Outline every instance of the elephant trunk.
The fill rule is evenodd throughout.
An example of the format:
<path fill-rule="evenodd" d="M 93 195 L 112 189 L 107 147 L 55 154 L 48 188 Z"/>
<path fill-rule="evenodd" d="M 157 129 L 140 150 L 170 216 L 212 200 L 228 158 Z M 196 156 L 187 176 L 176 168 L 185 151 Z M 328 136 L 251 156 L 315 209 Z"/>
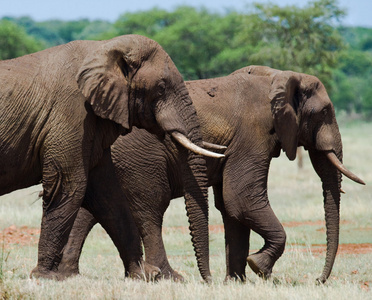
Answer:
<path fill-rule="evenodd" d="M 207 184 L 206 169 L 203 158 L 196 154 L 188 150 L 187 161 L 188 159 L 188 165 L 183 164 L 184 192 L 185 204 L 190 226 L 189 225 L 190 232 L 199 270 L 202 277 L 207 283 L 211 282 L 211 275 L 209 265 L 209 245 L 208 222 L 208 195 Z"/>
<path fill-rule="evenodd" d="M 187 163 L 182 163 L 182 171 L 184 183 L 184 192 L 185 204 L 190 226 L 190 232 L 199 270 L 202 277 L 206 282 L 211 282 L 211 276 L 209 262 L 209 239 L 208 216 L 208 183 L 206 161 L 202 154 L 187 150 L 186 156 L 187 158 Z M 187 135 L 191 142 L 200 147 L 202 146 L 202 140 L 201 131 L 196 113 L 189 105 L 182 114 L 183 118 L 187 123 Z"/>
<path fill-rule="evenodd" d="M 325 265 L 322 274 L 317 280 L 318 283 L 324 283 L 330 275 L 334 263 L 338 248 L 339 240 L 340 205 L 341 174 L 334 166 L 332 162 L 327 157 L 326 153 L 321 151 L 309 150 L 310 157 L 314 168 L 322 182 L 324 202 L 327 242 L 327 249 Z M 340 149 L 336 151 L 336 155 L 339 161 L 342 162 L 342 151 L 340 146 Z"/>
<path fill-rule="evenodd" d="M 156 116 L 158 122 L 164 130 L 170 133 L 177 142 L 177 148 L 179 149 L 182 175 L 184 188 L 185 205 L 190 226 L 190 232 L 199 270 L 202 277 L 206 282 L 211 282 L 211 275 L 209 265 L 209 246 L 208 223 L 208 179 L 206 173 L 206 163 L 205 158 L 201 155 L 206 155 L 205 151 L 210 152 L 202 148 L 203 145 L 202 140 L 201 131 L 195 109 L 187 90 L 186 87 L 178 94 L 180 107 L 169 107 L 159 110 L 160 114 Z M 169 114 L 177 117 L 173 118 L 169 118 Z M 177 119 L 181 120 L 180 123 Z"/>

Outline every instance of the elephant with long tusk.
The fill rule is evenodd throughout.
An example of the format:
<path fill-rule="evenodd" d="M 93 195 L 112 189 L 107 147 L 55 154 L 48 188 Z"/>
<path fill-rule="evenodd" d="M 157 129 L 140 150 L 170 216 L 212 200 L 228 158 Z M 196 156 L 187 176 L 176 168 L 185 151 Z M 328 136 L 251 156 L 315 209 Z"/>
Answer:
<path fill-rule="evenodd" d="M 193 228 L 192 233 L 199 269 L 204 280 L 210 281 L 208 242 L 208 207 L 206 165 L 204 155 L 223 158 L 223 154 L 215 154 L 202 148 L 202 136 L 196 112 L 182 77 L 169 56 L 156 41 L 137 35 L 124 35 L 105 41 L 76 41 L 17 58 L 0 62 L 0 195 L 43 182 L 43 212 L 38 253 L 38 263 L 30 276 L 58 279 L 63 279 L 70 274 L 61 272 L 59 265 L 63 248 L 66 244 L 77 213 L 89 191 L 89 187 L 98 169 L 103 174 L 114 173 L 110 147 L 119 136 L 129 133 L 134 127 L 143 128 L 153 133 L 160 139 L 170 132 L 188 149 L 178 146 L 182 162 L 181 167 L 185 186 L 190 190 L 187 197 L 188 217 Z M 127 276 L 141 276 L 143 270 L 152 274 L 158 270 L 143 261 L 140 240 L 128 224 L 128 246 L 131 250 L 123 257 Z M 90 199 L 92 203 L 85 203 L 118 245 L 120 236 L 114 234 L 117 226 L 110 218 L 103 218 L 102 215 L 109 217 L 111 212 L 110 199 Z M 123 219 L 132 217 L 124 211 Z"/>
<path fill-rule="evenodd" d="M 272 158 L 278 157 L 282 149 L 290 160 L 295 160 L 297 147 L 302 146 L 309 152 L 312 164 L 322 183 L 327 234 L 327 248 L 326 263 L 318 282 L 324 283 L 330 275 L 337 252 L 339 234 L 341 173 L 360 184 L 365 183 L 342 164 L 342 144 L 333 106 L 322 83 L 315 76 L 288 71 L 282 71 L 260 66 L 250 66 L 239 70 L 225 77 L 187 82 L 186 85 L 196 107 L 202 130 L 203 140 L 227 147 L 224 153 L 226 157 L 221 160 L 207 159 L 208 184 L 213 187 L 216 207 L 220 210 L 224 221 L 226 254 L 226 279 L 245 279 L 247 260 L 251 269 L 261 277 L 268 278 L 272 272 L 275 263 L 285 249 L 286 233 L 270 206 L 267 190 L 269 168 Z M 180 275 L 171 268 L 166 256 L 161 231 L 163 214 L 172 199 L 189 191 L 182 183 L 177 149 L 168 136 L 163 145 L 154 136 L 143 130 L 137 130 L 129 135 L 118 139 L 112 148 L 113 161 L 117 179 L 123 190 L 114 202 L 119 207 L 128 202 L 144 244 L 147 262 L 160 268 L 163 276 L 180 279 Z M 94 222 L 89 214 L 81 209 L 76 224 L 80 229 L 75 230 L 63 255 L 62 266 L 77 272 L 79 255 L 85 238 Z M 251 229 L 262 236 L 265 241 L 263 248 L 256 253 L 249 255 L 249 240 Z M 103 177 L 98 175 L 96 185 L 101 184 Z M 132 157 L 123 162 L 122 157 Z M 135 153 L 129 149 L 138 149 Z"/>

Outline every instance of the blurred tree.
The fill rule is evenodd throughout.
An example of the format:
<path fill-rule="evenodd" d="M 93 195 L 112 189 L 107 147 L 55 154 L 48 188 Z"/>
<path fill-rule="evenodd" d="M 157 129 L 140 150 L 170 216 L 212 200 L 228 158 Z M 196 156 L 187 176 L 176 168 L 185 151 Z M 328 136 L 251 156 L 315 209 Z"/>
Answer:
<path fill-rule="evenodd" d="M 175 22 L 175 20 L 172 20 L 172 14 L 165 10 L 154 8 L 147 11 L 141 11 L 133 13 L 126 13 L 120 16 L 114 25 L 119 35 L 126 34 L 138 34 L 146 36 L 152 38 L 160 31 L 171 24 Z"/>
<path fill-rule="evenodd" d="M 214 77 L 222 74 L 221 70 L 214 65 L 214 59 L 218 56 L 220 52 L 229 47 L 229 44 L 236 28 L 234 25 L 234 19 L 230 15 L 224 16 L 217 14 L 208 13 L 206 9 L 202 8 L 198 10 L 190 7 L 180 7 L 171 14 L 170 22 L 161 30 L 159 30 L 153 38 L 160 43 L 169 54 L 179 69 L 186 79 L 198 79 Z"/>
<path fill-rule="evenodd" d="M 340 57 L 340 67 L 334 72 L 334 76 L 332 84 L 332 89 L 331 98 L 337 108 L 345 111 L 349 114 L 353 113 L 362 114 L 371 119 L 372 115 L 372 88 L 371 84 L 372 72 L 372 52 L 349 49 L 344 51 L 343 51 Z"/>
<path fill-rule="evenodd" d="M 157 41 L 169 54 L 186 80 L 205 78 L 216 76 L 223 74 L 219 67 L 215 62 L 215 58 L 220 52 L 229 47 L 229 44 L 236 31 L 239 20 L 236 13 L 231 13 L 224 15 L 210 13 L 204 8 L 197 9 L 192 7 L 182 6 L 171 12 L 155 8 L 147 12 L 131 13 L 127 13 L 121 16 L 115 24 L 116 31 L 111 34 L 123 34 L 134 33 L 144 35 Z"/>
<path fill-rule="evenodd" d="M 71 41 L 76 40 L 76 36 L 80 34 L 89 24 L 90 26 L 90 21 L 87 19 L 80 19 L 82 20 L 75 21 L 61 22 L 60 25 L 57 30 L 58 30 L 58 34 L 62 39 L 64 44 Z"/>
<path fill-rule="evenodd" d="M 9 59 L 13 58 L 41 50 L 43 47 L 43 45 L 35 39 L 27 34 L 23 28 L 17 25 L 10 21 L 6 20 L 0 20 L 0 60 Z"/>
<path fill-rule="evenodd" d="M 90 40 L 99 39 L 99 36 L 107 32 L 109 32 L 113 30 L 113 24 L 106 21 L 103 21 L 98 20 L 90 22 L 79 32 L 75 32 L 73 36 L 74 39 L 83 40 Z"/>
<path fill-rule="evenodd" d="M 245 47 L 246 51 L 239 51 L 246 56 L 239 59 L 247 64 L 261 64 L 280 69 L 286 69 L 311 74 L 319 77 L 326 86 L 330 87 L 332 70 L 338 66 L 338 52 L 344 48 L 344 43 L 335 26 L 340 18 L 344 16 L 344 11 L 338 8 L 335 0 L 320 0 L 310 2 L 302 8 L 295 6 L 287 6 L 281 7 L 271 4 L 254 4 L 255 11 L 244 16 L 242 29 L 236 36 L 236 48 Z"/>
<path fill-rule="evenodd" d="M 58 45 L 77 39 L 108 39 L 118 35 L 134 33 L 144 35 L 159 42 L 170 55 L 186 80 L 215 77 L 226 75 L 242 67 L 253 64 L 265 65 L 280 69 L 287 69 L 312 74 L 320 78 L 325 85 L 337 109 L 342 109 L 349 113 L 356 112 L 372 118 L 372 88 L 370 81 L 372 74 L 372 28 L 352 27 L 337 27 L 339 19 L 344 16 L 344 11 L 337 6 L 337 0 L 315 0 L 302 7 L 294 6 L 281 7 L 271 4 L 253 4 L 244 11 L 227 11 L 222 14 L 213 13 L 202 7 L 198 9 L 186 6 L 179 7 L 172 11 L 163 10 L 158 8 L 121 15 L 115 23 L 100 21 L 91 21 L 86 19 L 74 21 L 51 20 L 37 23 L 29 17 L 13 18 L 4 18 L 0 23 L 0 58 L 8 58 L 39 50 L 44 47 Z"/>
<path fill-rule="evenodd" d="M 24 28 L 27 33 L 37 39 L 43 41 L 46 47 L 49 47 L 67 43 L 74 40 L 81 39 L 98 39 L 100 34 L 112 30 L 113 24 L 106 21 L 92 21 L 85 19 L 74 21 L 51 20 L 40 22 L 36 22 L 28 17 L 12 18 L 8 17 L 3 19 L 11 21 Z"/>
<path fill-rule="evenodd" d="M 371 44 L 372 36 L 372 28 L 356 27 L 346 27 L 342 26 L 338 28 L 338 30 L 346 43 L 350 46 L 351 49 L 354 49 L 364 51 L 372 50 Z"/>

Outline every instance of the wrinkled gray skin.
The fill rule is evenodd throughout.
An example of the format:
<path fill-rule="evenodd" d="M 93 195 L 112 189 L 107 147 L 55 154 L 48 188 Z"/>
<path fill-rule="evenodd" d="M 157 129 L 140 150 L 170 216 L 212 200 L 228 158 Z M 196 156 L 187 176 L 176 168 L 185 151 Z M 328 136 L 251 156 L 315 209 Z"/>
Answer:
<path fill-rule="evenodd" d="M 126 241 L 126 249 L 122 254 L 127 275 L 142 275 L 141 267 L 149 274 L 157 273 L 158 268 L 143 264 L 139 236 L 131 227 L 130 215 L 116 217 L 126 219 L 127 224 L 116 225 L 115 215 L 111 217 L 110 198 L 101 197 L 96 203 L 94 198 L 89 198 L 98 174 L 113 173 L 110 148 L 119 135 L 127 134 L 135 126 L 149 130 L 162 138 L 165 132 L 183 134 L 195 144 L 201 146 L 201 133 L 195 110 L 182 77 L 168 55 L 156 42 L 142 36 L 128 35 L 105 41 L 77 41 L 14 59 L 0 62 L 0 195 L 43 182 L 43 210 L 37 265 L 30 276 L 61 279 L 69 275 L 58 269 L 64 247 L 83 199 L 89 199 L 83 203 L 103 226 L 117 245 Z M 207 180 L 205 159 L 201 155 L 192 153 L 176 145 L 181 154 L 183 183 L 188 189 L 188 213 L 198 262 L 203 278 L 209 281 Z M 120 236 L 115 233 L 119 229 L 128 234 Z"/>
<path fill-rule="evenodd" d="M 238 70 L 228 77 L 188 82 L 186 84 L 198 113 L 205 141 L 227 146 L 226 157 L 223 161 L 207 159 L 209 185 L 213 186 L 216 206 L 222 214 L 225 230 L 226 262 L 226 279 L 245 279 L 246 262 L 261 277 L 268 278 L 276 261 L 284 252 L 286 233 L 270 207 L 267 191 L 268 172 L 271 159 L 279 156 L 282 148 L 290 160 L 295 159 L 297 146 L 303 146 L 308 150 L 314 168 L 322 182 L 327 233 L 327 252 L 325 268 L 318 281 L 323 283 L 330 275 L 338 247 L 341 174 L 325 155 L 332 151 L 342 162 L 342 144 L 333 106 L 322 83 L 314 76 L 286 71 L 275 70 L 267 67 L 252 66 Z M 177 152 L 170 140 L 166 139 L 164 144 L 159 143 L 156 137 L 142 130 L 135 130 L 130 134 L 118 139 L 112 147 L 113 161 L 118 180 L 123 188 L 122 196 L 114 200 L 118 208 L 128 201 L 144 244 L 147 262 L 160 268 L 164 277 L 182 278 L 172 269 L 167 260 L 161 233 L 163 215 L 171 199 L 182 195 L 183 189 Z M 78 260 L 85 237 L 95 222 L 87 211 L 81 210 L 63 257 L 62 265 L 72 272 L 78 273 Z M 259 252 L 248 256 L 250 229 L 264 237 L 265 244 Z M 358 182 L 364 183 L 348 171 L 349 177 Z"/>

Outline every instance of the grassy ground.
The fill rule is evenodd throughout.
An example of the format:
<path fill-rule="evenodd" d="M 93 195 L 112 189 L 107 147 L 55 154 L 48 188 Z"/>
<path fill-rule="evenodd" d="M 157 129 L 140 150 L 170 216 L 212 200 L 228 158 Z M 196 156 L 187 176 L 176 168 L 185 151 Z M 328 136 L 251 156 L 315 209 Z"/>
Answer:
<path fill-rule="evenodd" d="M 37 252 L 37 229 L 40 223 L 41 209 L 41 202 L 37 200 L 38 186 L 16 192 L 0 197 L 0 299 L 146 299 L 341 299 L 372 299 L 372 210 L 371 206 L 372 200 L 372 124 L 356 123 L 340 126 L 344 144 L 344 164 L 362 178 L 368 186 L 360 186 L 345 178 L 343 182 L 343 188 L 346 192 L 341 201 L 341 221 L 340 248 L 331 277 L 324 286 L 315 286 L 315 280 L 320 274 L 323 267 L 325 255 L 324 248 L 325 243 L 324 216 L 320 183 L 304 151 L 304 166 L 300 171 L 295 162 L 289 162 L 284 155 L 273 161 L 270 173 L 269 197 L 274 210 L 285 226 L 287 237 L 286 251 L 274 267 L 273 278 L 266 282 L 261 280 L 247 267 L 247 284 L 233 283 L 223 284 L 225 272 L 224 243 L 221 217 L 215 208 L 211 196 L 210 218 L 211 230 L 210 237 L 211 261 L 214 283 L 209 286 L 201 282 L 190 241 L 190 237 L 185 228 L 187 224 L 183 200 L 177 199 L 173 201 L 165 216 L 164 240 L 171 265 L 185 277 L 187 283 L 179 284 L 167 281 L 152 283 L 140 282 L 123 278 L 123 267 L 116 250 L 111 241 L 101 227 L 96 226 L 88 238 L 81 259 L 81 275 L 62 282 L 29 279 L 29 273 L 36 264 Z M 252 252 L 260 248 L 264 241 L 258 236 L 252 233 L 251 242 Z"/>

